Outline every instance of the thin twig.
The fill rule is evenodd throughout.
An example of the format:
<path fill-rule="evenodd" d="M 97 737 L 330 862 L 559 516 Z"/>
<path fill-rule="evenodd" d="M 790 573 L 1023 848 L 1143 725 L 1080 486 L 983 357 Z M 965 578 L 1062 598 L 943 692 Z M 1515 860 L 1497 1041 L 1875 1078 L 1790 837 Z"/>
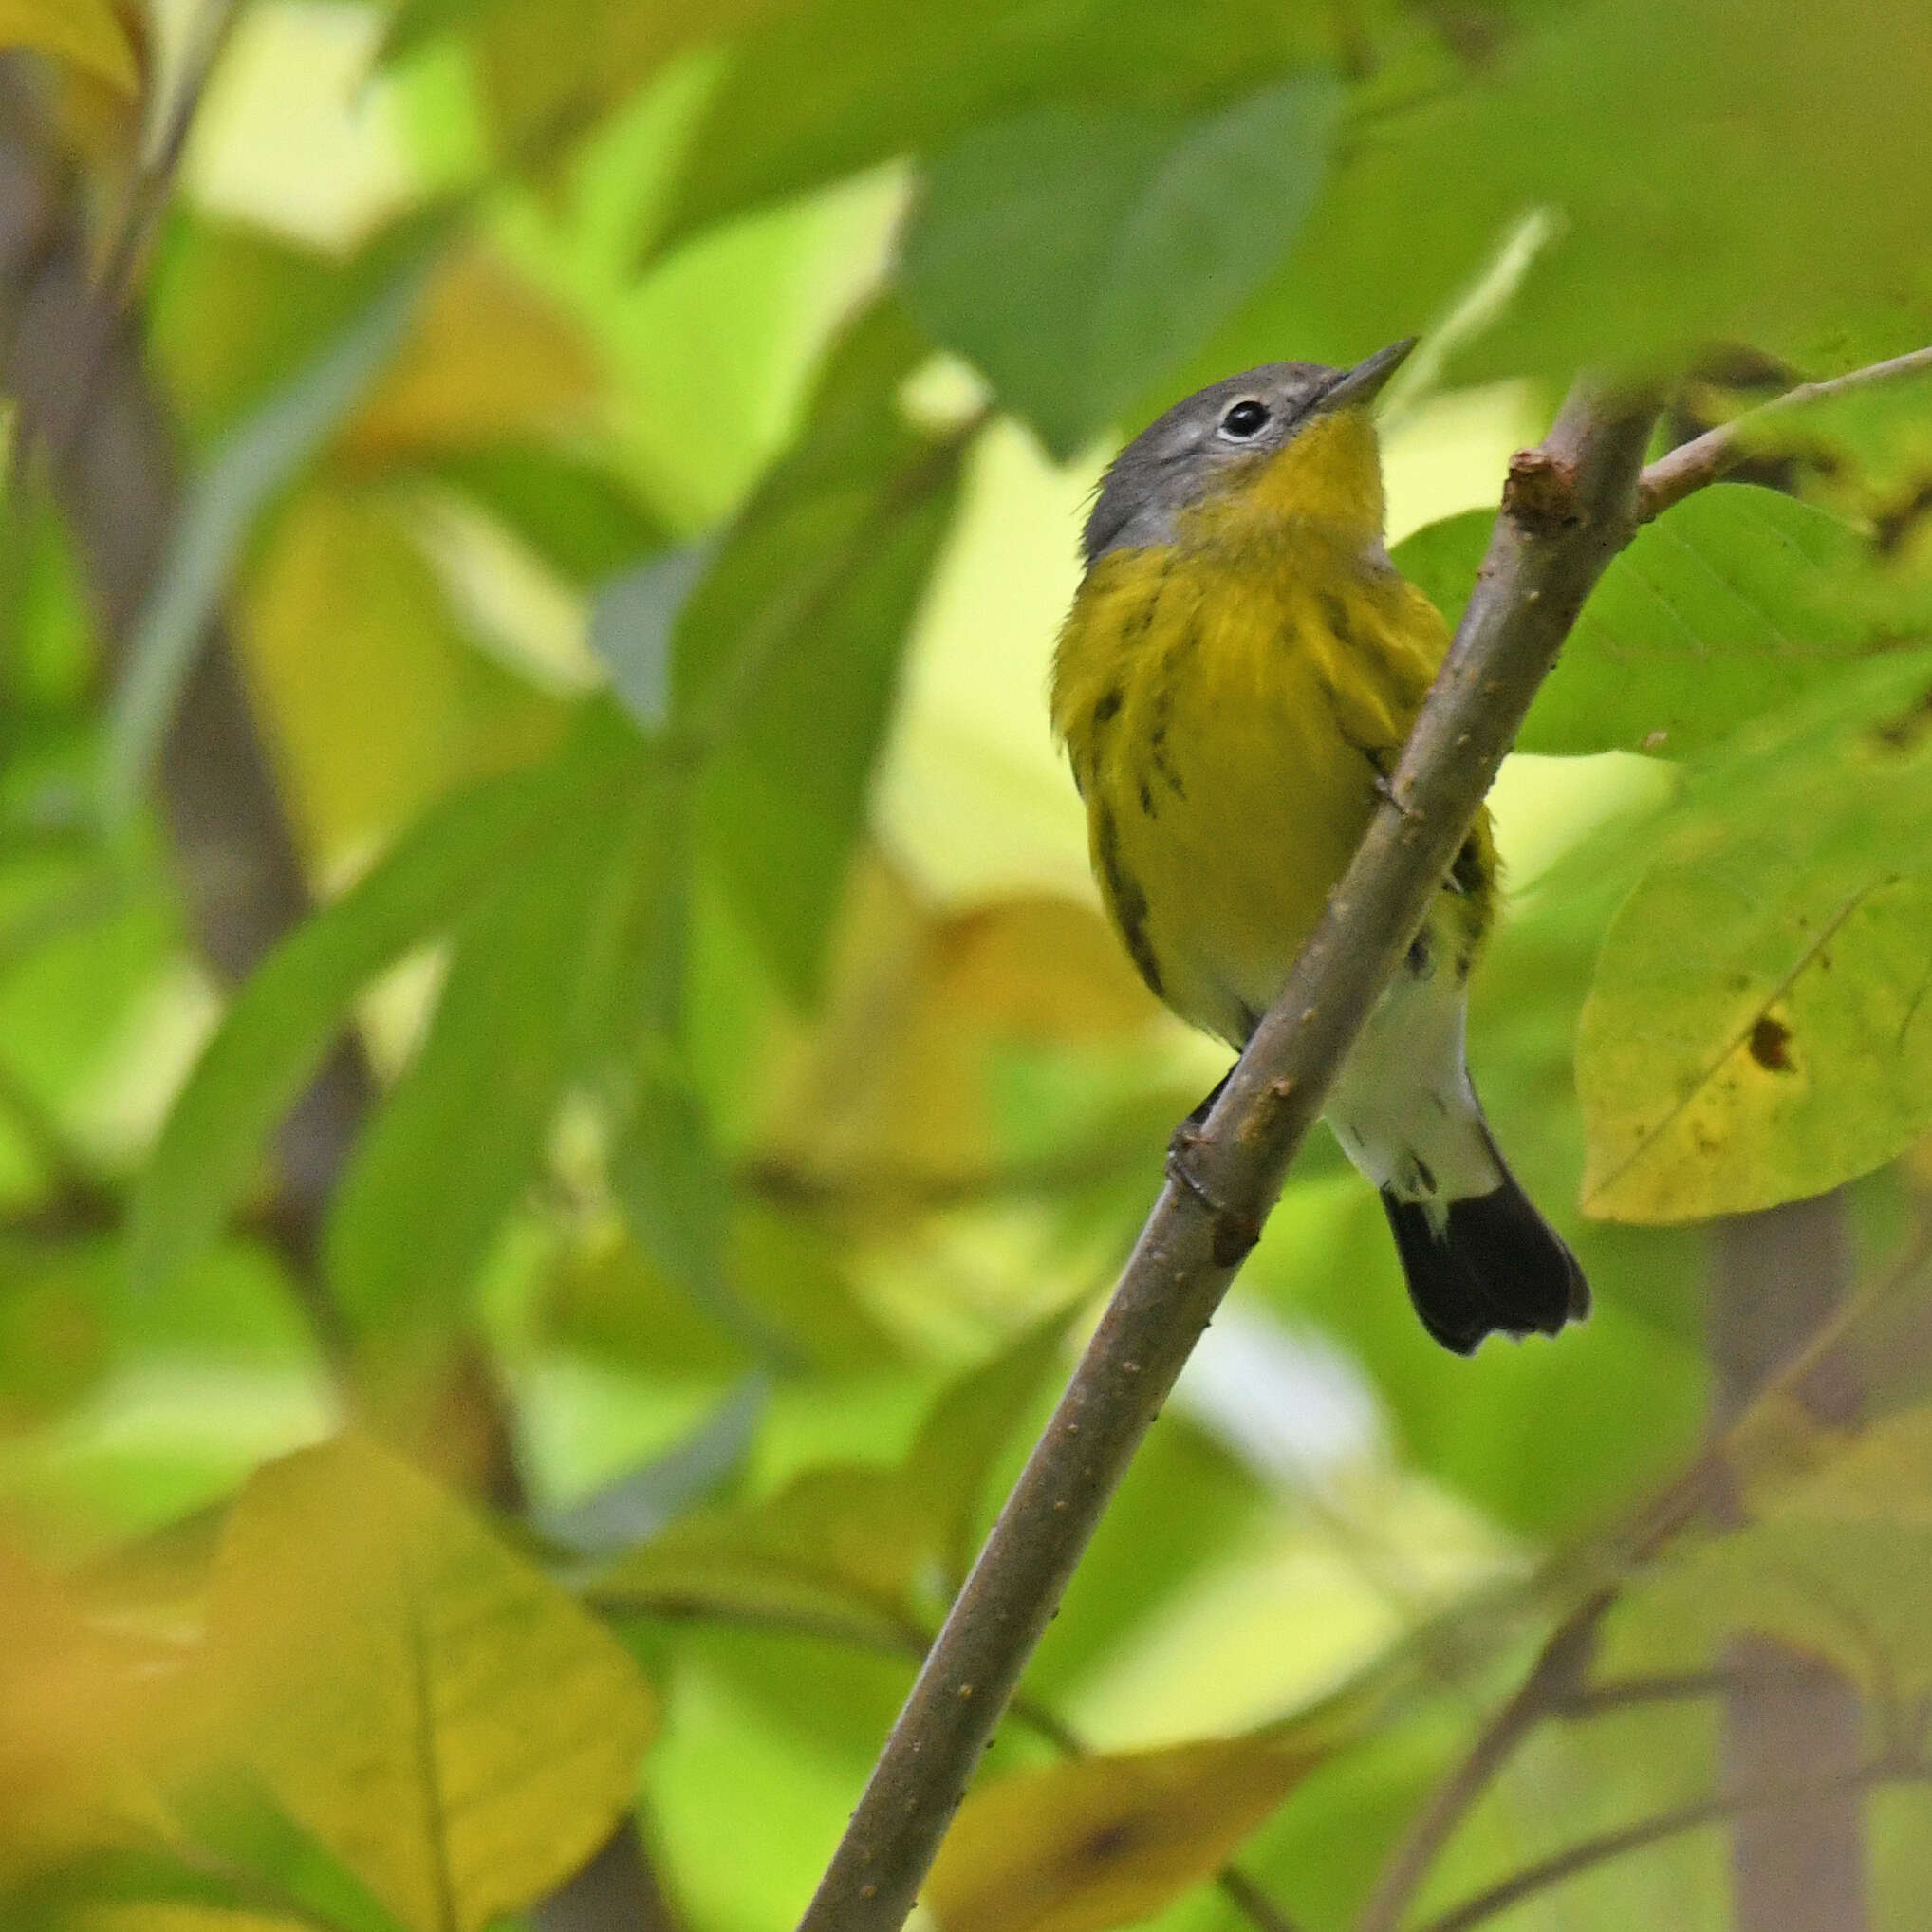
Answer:
<path fill-rule="evenodd" d="M 1932 1779 L 1932 1770 L 1920 1765 L 1882 1761 L 1836 1778 L 1755 1790 L 1694 1801 L 1619 1830 L 1594 1836 L 1524 1868 L 1417 1928 L 1415 1932 L 1466 1932 L 1530 1897 L 1597 1866 L 1714 1822 L 1887 1783 L 1922 1783 Z"/>
<path fill-rule="evenodd" d="M 1612 1597 L 1605 1590 L 1580 1606 L 1548 1641 L 1525 1681 L 1481 1729 L 1474 1745 L 1434 1793 L 1384 1865 L 1357 1921 L 1357 1932 L 1395 1932 L 1442 1847 L 1531 1731 L 1575 1692 Z"/>
<path fill-rule="evenodd" d="M 1215 1883 L 1225 1898 L 1262 1932 L 1300 1932 L 1299 1926 L 1244 1870 L 1230 1865 L 1217 1874 Z"/>
<path fill-rule="evenodd" d="M 1915 375 L 1932 374 L 1932 345 L 1830 380 L 1801 384 L 1672 450 L 1645 468 L 1638 486 L 1638 514 L 1646 523 L 1700 488 L 1715 482 L 1756 451 L 1756 436 L 1765 423 L 1821 400 Z"/>
<path fill-rule="evenodd" d="M 1650 396 L 1607 399 L 1582 390 L 1570 399 L 1544 449 L 1519 457 L 1477 588 L 1388 791 L 1319 925 L 1202 1128 L 1176 1144 L 1169 1180 L 1082 1363 L 957 1598 L 898 1720 L 803 1923 L 804 1932 L 894 1932 L 904 1921 L 980 1755 L 1113 1490 L 1257 1234 L 1301 1138 L 1319 1112 L 1329 1082 L 1420 923 L 1541 681 L 1600 572 L 1633 532 L 1634 488 L 1657 403 Z"/>
<path fill-rule="evenodd" d="M 1581 1721 L 1635 1709 L 1650 1708 L 1659 1703 L 1694 1700 L 1721 1694 L 1730 1686 L 1731 1677 L 1721 1670 L 1625 1678 L 1585 1687 L 1551 1701 L 1550 1714 L 1566 1722 Z"/>

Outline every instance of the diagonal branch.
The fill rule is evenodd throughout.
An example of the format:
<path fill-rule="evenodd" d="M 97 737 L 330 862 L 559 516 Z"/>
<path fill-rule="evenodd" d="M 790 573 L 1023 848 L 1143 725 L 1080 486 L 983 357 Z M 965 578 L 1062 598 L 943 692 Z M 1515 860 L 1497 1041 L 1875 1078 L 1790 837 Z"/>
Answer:
<path fill-rule="evenodd" d="M 1520 454 L 1475 593 L 1384 800 L 1316 930 L 1199 1133 L 1177 1143 L 1169 1180 L 1072 1382 L 1031 1456 L 923 1666 L 802 1925 L 803 1932 L 895 1932 L 906 1917 L 975 1765 L 1112 1492 L 1251 1246 L 1338 1068 L 1417 929 L 1540 684 L 1598 576 L 1633 532 L 1637 474 L 1658 403 L 1651 396 L 1605 397 L 1578 390 L 1541 450 Z"/>

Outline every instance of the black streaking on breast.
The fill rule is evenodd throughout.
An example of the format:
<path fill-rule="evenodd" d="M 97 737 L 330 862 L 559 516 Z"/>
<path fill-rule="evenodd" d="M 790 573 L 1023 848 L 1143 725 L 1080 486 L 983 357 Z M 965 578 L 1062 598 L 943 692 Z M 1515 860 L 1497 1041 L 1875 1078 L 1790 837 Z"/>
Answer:
<path fill-rule="evenodd" d="M 1359 647 L 1349 609 L 1346 600 L 1332 592 L 1320 592 L 1319 603 L 1324 620 L 1334 638 L 1346 648 L 1352 651 Z"/>
<path fill-rule="evenodd" d="M 1095 839 L 1096 854 L 1108 901 L 1129 954 L 1145 983 L 1158 999 L 1164 997 L 1161 975 L 1145 930 L 1149 907 L 1143 891 L 1121 863 L 1117 827 L 1110 809 L 1103 805 L 1097 808 Z"/>

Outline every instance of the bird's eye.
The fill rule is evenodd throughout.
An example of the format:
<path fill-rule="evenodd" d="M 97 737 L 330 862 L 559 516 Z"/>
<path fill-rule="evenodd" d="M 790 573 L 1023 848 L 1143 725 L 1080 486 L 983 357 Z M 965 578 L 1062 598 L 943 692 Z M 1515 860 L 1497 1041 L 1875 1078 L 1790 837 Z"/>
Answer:
<path fill-rule="evenodd" d="M 1223 437 L 1238 440 L 1250 439 L 1260 433 L 1272 419 L 1270 410 L 1261 402 L 1252 399 L 1244 399 L 1234 404 L 1221 418 L 1218 430 Z"/>

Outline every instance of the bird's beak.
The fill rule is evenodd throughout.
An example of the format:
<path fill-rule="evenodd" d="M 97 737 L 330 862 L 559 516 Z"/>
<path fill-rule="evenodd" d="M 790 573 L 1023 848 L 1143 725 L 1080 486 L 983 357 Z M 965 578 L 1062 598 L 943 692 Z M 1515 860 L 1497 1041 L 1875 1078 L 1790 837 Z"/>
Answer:
<path fill-rule="evenodd" d="M 1346 407 L 1365 407 L 1372 402 L 1397 369 L 1416 347 L 1419 338 L 1412 336 L 1402 340 L 1374 354 L 1353 367 L 1341 373 L 1319 397 L 1315 408 L 1324 413 Z"/>

